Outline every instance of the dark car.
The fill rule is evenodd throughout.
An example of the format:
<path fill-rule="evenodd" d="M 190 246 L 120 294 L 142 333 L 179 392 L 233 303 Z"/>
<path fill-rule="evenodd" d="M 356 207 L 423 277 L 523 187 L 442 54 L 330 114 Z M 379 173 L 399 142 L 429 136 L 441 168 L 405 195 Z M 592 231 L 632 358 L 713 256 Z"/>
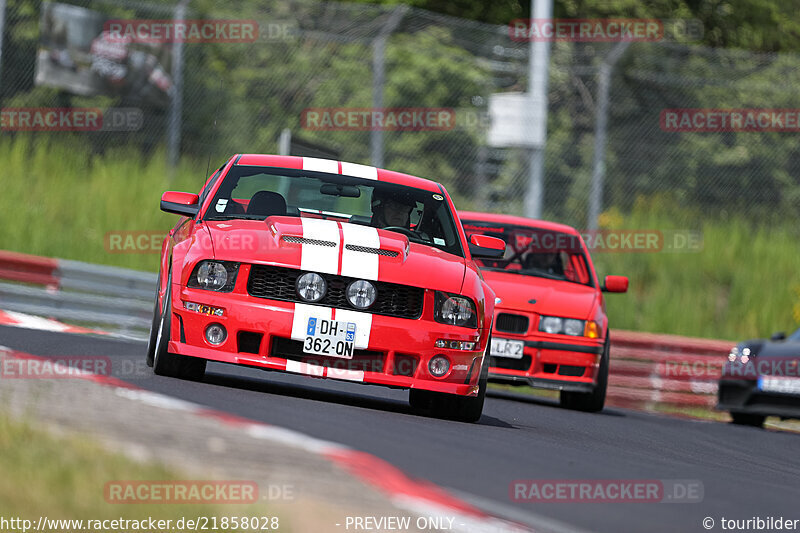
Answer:
<path fill-rule="evenodd" d="M 747 425 L 760 427 L 767 416 L 777 416 L 781 418 L 800 418 L 800 328 L 787 337 L 783 332 L 776 333 L 769 339 L 757 339 L 739 343 L 730 352 L 719 382 L 718 401 L 717 409 L 729 411 L 735 424 Z"/>

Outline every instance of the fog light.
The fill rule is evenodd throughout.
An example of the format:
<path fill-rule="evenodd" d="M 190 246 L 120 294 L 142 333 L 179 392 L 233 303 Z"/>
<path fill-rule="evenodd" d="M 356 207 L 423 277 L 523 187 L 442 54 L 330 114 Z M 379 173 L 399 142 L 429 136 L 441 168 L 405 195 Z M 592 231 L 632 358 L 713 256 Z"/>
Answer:
<path fill-rule="evenodd" d="M 296 290 L 301 299 L 307 302 L 315 303 L 320 301 L 325 296 L 327 289 L 327 284 L 323 278 L 318 274 L 314 273 L 304 273 L 296 280 Z"/>
<path fill-rule="evenodd" d="M 225 329 L 222 325 L 218 324 L 211 324 L 206 328 L 205 333 L 206 338 L 208 342 L 214 345 L 218 345 L 222 343 L 226 340 L 227 334 Z"/>
<path fill-rule="evenodd" d="M 445 375 L 449 371 L 450 365 L 449 360 L 445 357 L 441 355 L 437 355 L 430 360 L 429 365 L 429 370 L 431 374 L 435 377 L 441 377 Z"/>

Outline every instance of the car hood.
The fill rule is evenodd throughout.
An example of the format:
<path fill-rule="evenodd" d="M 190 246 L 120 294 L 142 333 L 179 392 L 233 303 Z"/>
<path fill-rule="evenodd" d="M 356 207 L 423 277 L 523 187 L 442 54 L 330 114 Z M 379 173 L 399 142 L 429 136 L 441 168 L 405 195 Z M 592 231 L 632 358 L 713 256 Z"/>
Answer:
<path fill-rule="evenodd" d="M 325 231 L 311 233 L 308 221 L 305 227 L 300 218 L 272 216 L 263 221 L 245 220 L 205 221 L 215 259 L 296 268 L 420 287 L 456 293 L 461 293 L 466 267 L 466 260 L 433 247 L 411 242 L 403 234 L 347 223 L 338 223 L 340 232 L 328 223 Z M 349 246 L 342 247 L 342 234 Z M 304 252 L 306 261 L 311 255 L 314 261 L 304 263 Z"/>
<path fill-rule="evenodd" d="M 484 270 L 483 274 L 486 281 L 491 287 L 501 301 L 495 305 L 497 309 L 525 311 L 541 314 L 572 318 L 587 319 L 592 311 L 597 297 L 596 289 L 580 284 L 518 274 L 499 272 Z M 530 302 L 535 299 L 535 303 Z"/>

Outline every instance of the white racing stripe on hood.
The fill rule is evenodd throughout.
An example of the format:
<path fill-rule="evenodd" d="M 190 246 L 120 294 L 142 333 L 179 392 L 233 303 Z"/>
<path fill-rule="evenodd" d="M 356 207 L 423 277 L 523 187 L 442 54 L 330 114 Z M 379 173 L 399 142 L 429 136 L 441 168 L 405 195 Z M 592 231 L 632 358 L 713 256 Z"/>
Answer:
<path fill-rule="evenodd" d="M 331 320 L 333 312 L 332 308 L 323 307 L 299 303 L 295 303 L 291 336 L 292 340 L 305 340 L 307 333 L 308 319 L 313 317 Z"/>
<path fill-rule="evenodd" d="M 356 349 L 367 349 L 370 339 L 372 320 L 372 314 L 336 308 L 334 319 L 337 321 L 352 322 L 356 324 L 356 328 L 355 341 L 354 345 Z"/>
<path fill-rule="evenodd" d="M 344 175 L 373 180 L 377 180 L 378 178 L 377 168 L 373 166 L 369 166 L 345 162 L 342 162 L 342 175 Z"/>
<path fill-rule="evenodd" d="M 342 224 L 343 234 L 343 244 L 341 276 L 351 277 L 369 280 L 377 280 L 379 268 L 379 254 L 346 249 L 348 244 L 378 249 L 380 248 L 380 238 L 376 228 L 349 224 Z"/>
<path fill-rule="evenodd" d="M 303 170 L 322 172 L 334 174 L 339 174 L 339 161 L 308 157 L 303 157 Z"/>
<path fill-rule="evenodd" d="M 315 244 L 303 243 L 301 249 L 301 269 L 307 271 L 318 272 L 332 274 L 337 274 L 341 241 L 338 223 L 329 220 L 302 218 L 303 238 L 336 243 L 335 247 Z"/>

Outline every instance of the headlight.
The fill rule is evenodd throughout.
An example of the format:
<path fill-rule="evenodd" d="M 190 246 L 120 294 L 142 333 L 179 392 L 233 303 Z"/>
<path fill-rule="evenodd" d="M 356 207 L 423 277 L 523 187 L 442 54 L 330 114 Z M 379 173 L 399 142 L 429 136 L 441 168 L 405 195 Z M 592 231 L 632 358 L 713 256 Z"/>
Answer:
<path fill-rule="evenodd" d="M 365 309 L 369 307 L 375 302 L 377 295 L 377 291 L 374 285 L 368 281 L 362 280 L 352 282 L 347 288 L 346 293 L 347 300 L 350 304 L 359 309 Z"/>
<path fill-rule="evenodd" d="M 314 273 L 305 273 L 298 278 L 296 282 L 296 289 L 299 296 L 304 301 L 313 303 L 318 302 L 325 296 L 327 289 L 327 284 L 323 278 L 318 274 Z"/>
<path fill-rule="evenodd" d="M 554 334 L 562 334 L 574 336 L 585 336 L 592 337 L 592 332 L 597 333 L 597 328 L 586 328 L 586 321 L 582 320 L 549 316 L 542 316 L 540 322 L 539 331 Z"/>
<path fill-rule="evenodd" d="M 477 328 L 477 317 L 475 305 L 471 299 L 457 295 L 436 291 L 435 296 L 434 317 L 436 321 L 441 323 L 472 328 Z"/>
<path fill-rule="evenodd" d="M 228 292 L 232 291 L 235 284 L 239 266 L 239 263 L 230 262 L 212 261 L 207 260 L 199 263 L 196 267 L 186 286 L 193 288 L 198 288 L 220 292 Z"/>

